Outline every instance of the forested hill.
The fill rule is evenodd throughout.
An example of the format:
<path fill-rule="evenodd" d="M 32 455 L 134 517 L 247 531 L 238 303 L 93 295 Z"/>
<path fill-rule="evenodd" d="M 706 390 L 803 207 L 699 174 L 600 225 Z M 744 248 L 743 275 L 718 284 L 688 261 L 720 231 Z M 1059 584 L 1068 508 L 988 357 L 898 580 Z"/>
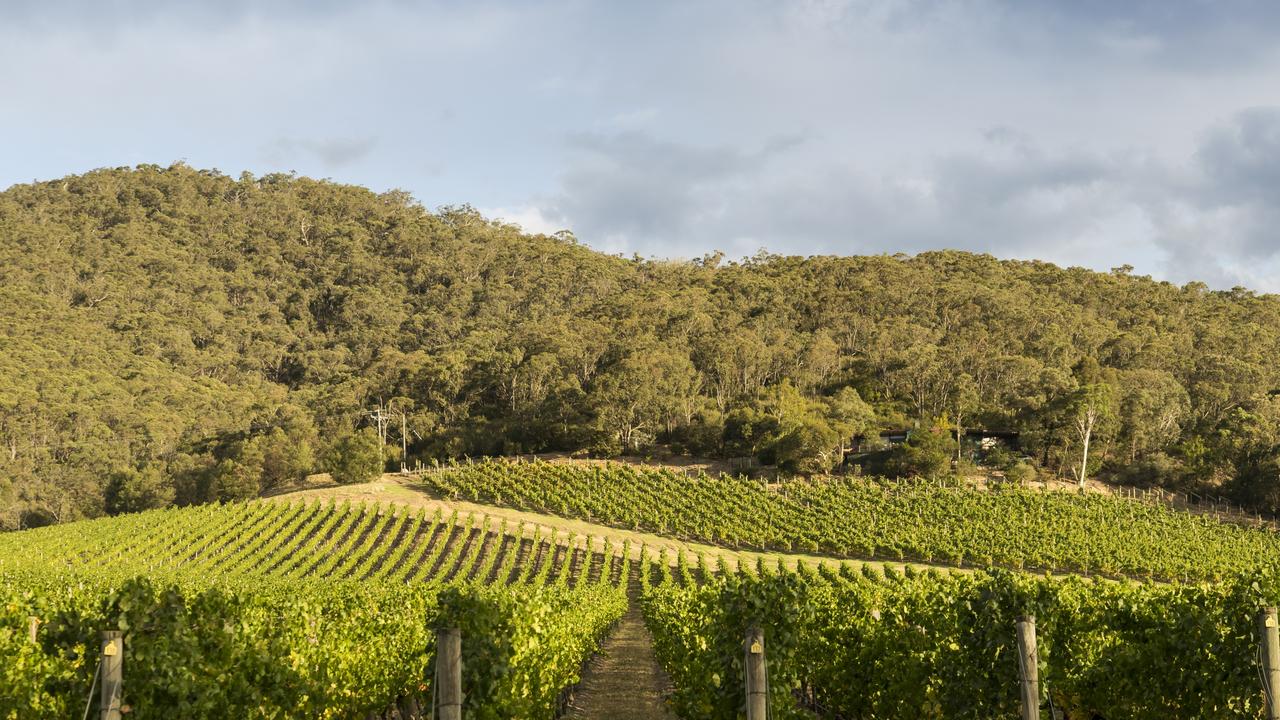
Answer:
<path fill-rule="evenodd" d="M 954 425 L 1019 431 L 1034 472 L 1070 477 L 1080 459 L 1082 407 L 1095 409 L 1089 472 L 1185 487 L 1208 485 L 1264 505 L 1275 505 L 1280 424 L 1280 298 L 1242 291 L 1214 292 L 1197 283 L 1179 287 L 1145 278 L 946 251 L 913 256 L 705 258 L 687 263 L 628 259 L 596 253 L 569 236 L 527 235 L 461 208 L 429 213 L 408 196 L 283 175 L 231 177 L 178 165 L 102 171 L 9 189 L 0 198 L 0 526 L 12 527 L 152 505 L 251 495 L 368 449 L 368 410 L 381 404 L 387 423 L 387 467 L 397 467 L 402 425 L 412 460 L 581 448 L 600 454 L 650 451 L 658 445 L 698 455 L 757 456 L 799 471 L 830 468 L 852 436 L 881 429 Z"/>

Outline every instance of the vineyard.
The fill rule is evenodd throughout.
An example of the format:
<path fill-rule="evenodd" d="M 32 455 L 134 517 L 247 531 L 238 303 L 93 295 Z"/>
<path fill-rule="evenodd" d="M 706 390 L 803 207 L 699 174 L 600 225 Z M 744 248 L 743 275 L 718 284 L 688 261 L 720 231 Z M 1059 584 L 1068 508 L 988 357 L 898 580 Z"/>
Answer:
<path fill-rule="evenodd" d="M 684 718 L 740 718 L 743 699 L 742 641 L 746 628 L 761 627 L 767 640 L 771 717 L 988 719 L 1019 717 L 1019 670 L 1014 625 L 1019 615 L 1034 614 L 1040 629 L 1039 673 L 1044 704 L 1070 718 L 1227 720 L 1259 717 L 1263 699 L 1254 618 L 1258 604 L 1280 601 L 1280 583 L 1274 574 L 1260 573 L 1217 585 L 1167 585 L 1041 578 L 1004 571 L 957 574 L 816 568 L 791 572 L 763 566 L 716 574 L 658 567 L 645 594 L 644 609 L 659 657 L 677 685 L 673 703 Z"/>
<path fill-rule="evenodd" d="M 1037 694 L 1052 718 L 1233 720 L 1259 717 L 1264 702 L 1256 616 L 1260 606 L 1280 604 L 1280 578 L 1271 569 L 1278 542 L 1270 530 L 1227 524 L 1128 499 L 1013 490 L 977 491 L 926 485 L 902 486 L 855 479 L 767 486 L 745 478 L 685 476 L 654 469 L 487 462 L 430 472 L 419 478 L 434 508 L 330 499 L 259 502 L 162 510 L 0 535 L 0 719 L 79 717 L 94 707 L 101 630 L 123 632 L 126 718 L 430 718 L 437 696 L 438 627 L 460 628 L 465 718 L 557 718 L 591 657 L 618 622 L 641 635 L 671 683 L 668 705 L 683 718 L 739 719 L 745 703 L 744 633 L 760 631 L 766 642 L 769 717 L 888 720 L 1018 718 L 1021 658 L 1013 627 L 1020 617 L 1035 616 L 1039 635 Z M 652 531 L 736 548 L 801 549 L 864 560 L 809 565 L 781 555 L 746 563 L 732 551 L 686 554 L 623 542 L 605 526 Z M 545 524 L 458 512 L 450 497 L 597 522 L 600 533 L 570 535 Z M 958 564 L 1089 570 L 1094 576 L 987 568 L 953 571 L 894 566 L 904 558 Z M 1124 573 L 1174 582 L 1096 576 Z"/>
<path fill-rule="evenodd" d="M 392 709 L 405 718 L 430 705 L 435 628 L 448 625 L 462 629 L 467 717 L 550 717 L 587 656 L 627 606 L 623 586 L 630 568 L 624 550 L 582 538 L 555 537 L 456 516 L 427 515 L 404 508 L 330 503 L 260 503 L 160 511 L 0 536 L 0 718 L 64 718 L 81 713 L 93 694 L 97 632 L 108 628 L 124 630 L 129 680 L 125 699 L 134 718 L 263 717 L 362 718 Z M 508 668 L 500 678 L 489 671 L 492 667 Z"/>
<path fill-rule="evenodd" d="M 737 548 L 827 554 L 840 557 L 1041 571 L 1047 570 L 1168 580 L 1213 579 L 1256 567 L 1260 559 L 1280 554 L 1280 538 L 1270 529 L 1230 524 L 1160 505 L 1125 498 L 1004 488 L 981 492 L 920 482 L 893 483 L 857 478 L 792 481 L 770 488 L 758 480 L 724 475 L 691 477 L 665 469 L 620 465 L 603 468 L 536 462 L 489 461 L 450 467 L 421 476 L 426 490 L 443 496 L 551 514 Z"/>
<path fill-rule="evenodd" d="M 125 577 L 137 574 L 210 582 L 217 579 L 334 580 L 438 586 L 463 579 L 498 584 L 563 582 L 574 584 L 587 575 L 593 583 L 603 578 L 617 585 L 624 567 L 620 548 L 598 548 L 589 538 L 544 535 L 542 530 L 515 529 L 470 515 L 433 513 L 395 505 L 328 502 L 256 503 L 163 510 L 0 535 L 0 571 L 55 568 Z"/>

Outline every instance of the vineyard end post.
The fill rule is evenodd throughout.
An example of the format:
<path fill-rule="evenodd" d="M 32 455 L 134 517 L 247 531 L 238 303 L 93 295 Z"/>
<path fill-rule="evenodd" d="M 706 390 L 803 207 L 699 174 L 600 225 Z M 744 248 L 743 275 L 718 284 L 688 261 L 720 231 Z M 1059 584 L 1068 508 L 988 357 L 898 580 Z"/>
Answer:
<path fill-rule="evenodd" d="M 28 639 L 31 644 L 37 644 L 38 640 L 38 630 L 40 622 L 38 617 L 34 616 L 28 616 Z"/>
<path fill-rule="evenodd" d="M 744 643 L 745 661 L 747 720 L 767 720 L 768 710 L 768 696 L 767 677 L 763 630 L 758 627 L 752 627 L 747 631 Z"/>
<path fill-rule="evenodd" d="M 1029 615 L 1018 618 L 1016 625 L 1021 681 L 1020 685 L 1022 710 L 1022 720 L 1040 720 L 1040 699 L 1038 673 L 1038 653 L 1037 649 L 1035 617 Z"/>
<path fill-rule="evenodd" d="M 118 631 L 103 631 L 101 635 L 100 696 L 100 720 L 122 720 L 123 672 L 124 650 L 122 632 Z"/>
<path fill-rule="evenodd" d="M 461 645 L 461 637 L 459 628 L 440 628 L 437 635 L 437 680 L 439 687 L 436 694 L 440 720 L 461 720 L 463 699 L 461 678 L 462 672 Z"/>
<path fill-rule="evenodd" d="M 1268 720 L 1280 720 L 1280 630 L 1278 630 L 1277 611 L 1276 607 L 1264 607 L 1259 610 L 1258 619 L 1261 646 L 1262 678 L 1266 711 L 1264 717 Z"/>

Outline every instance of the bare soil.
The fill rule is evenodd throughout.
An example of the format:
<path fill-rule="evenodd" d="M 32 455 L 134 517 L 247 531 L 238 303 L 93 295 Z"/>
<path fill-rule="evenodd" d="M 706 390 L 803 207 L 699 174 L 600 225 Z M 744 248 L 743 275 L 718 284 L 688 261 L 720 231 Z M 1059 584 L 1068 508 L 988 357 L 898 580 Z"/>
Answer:
<path fill-rule="evenodd" d="M 652 644 L 652 637 L 644 622 L 639 606 L 639 578 L 634 572 L 628 583 L 629 608 L 627 612 L 604 643 L 600 651 L 589 663 L 563 717 L 567 720 L 676 720 L 665 701 L 672 688 L 670 680 L 657 661 Z"/>

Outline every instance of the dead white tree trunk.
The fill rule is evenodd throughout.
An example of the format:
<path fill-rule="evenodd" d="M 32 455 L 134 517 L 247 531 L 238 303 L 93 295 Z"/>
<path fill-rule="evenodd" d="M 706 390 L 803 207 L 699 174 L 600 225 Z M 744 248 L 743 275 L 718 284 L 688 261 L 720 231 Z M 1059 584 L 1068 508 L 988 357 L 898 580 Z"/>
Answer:
<path fill-rule="evenodd" d="M 1076 429 L 1082 441 L 1082 457 L 1078 477 L 1079 488 L 1083 491 L 1086 485 L 1088 456 L 1091 438 L 1095 426 L 1099 416 L 1099 408 L 1097 403 L 1094 399 L 1090 398 L 1077 415 L 1076 422 Z"/>

